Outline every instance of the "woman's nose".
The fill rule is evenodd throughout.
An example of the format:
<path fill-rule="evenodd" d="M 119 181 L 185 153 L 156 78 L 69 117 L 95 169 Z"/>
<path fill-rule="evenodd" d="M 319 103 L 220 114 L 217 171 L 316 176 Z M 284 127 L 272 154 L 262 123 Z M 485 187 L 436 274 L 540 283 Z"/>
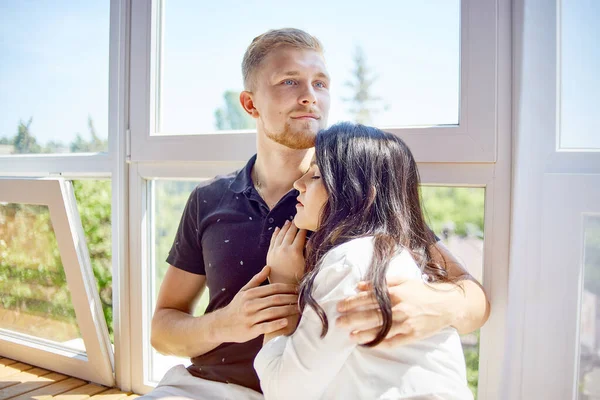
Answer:
<path fill-rule="evenodd" d="M 302 181 L 303 178 L 299 178 L 301 179 L 296 180 L 293 184 L 294 189 L 298 190 L 298 191 L 302 192 L 304 188 L 304 185 Z"/>

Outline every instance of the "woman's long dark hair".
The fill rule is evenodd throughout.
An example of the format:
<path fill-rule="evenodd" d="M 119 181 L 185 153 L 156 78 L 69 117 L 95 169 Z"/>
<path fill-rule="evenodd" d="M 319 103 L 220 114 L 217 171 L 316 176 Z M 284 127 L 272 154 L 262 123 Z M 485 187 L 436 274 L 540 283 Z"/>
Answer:
<path fill-rule="evenodd" d="M 386 282 L 387 268 L 392 258 L 402 249 L 408 250 L 430 282 L 451 282 L 445 269 L 432 261 L 428 247 L 435 242 L 435 237 L 424 221 L 419 195 L 419 176 L 416 163 L 409 148 L 400 138 L 376 128 L 349 123 L 340 123 L 318 133 L 316 140 L 316 160 L 323 183 L 329 196 L 321 214 L 319 228 L 311 237 L 307 245 L 305 275 L 300 288 L 299 306 L 302 311 L 307 304 L 314 309 L 323 323 L 322 338 L 328 330 L 328 322 L 325 313 L 312 296 L 313 283 L 318 272 L 317 266 L 325 254 L 334 247 L 356 238 L 374 236 L 374 255 L 365 279 L 371 283 L 383 317 L 383 324 L 375 339 L 365 345 L 374 347 L 385 338 L 392 325 L 392 310 Z"/>

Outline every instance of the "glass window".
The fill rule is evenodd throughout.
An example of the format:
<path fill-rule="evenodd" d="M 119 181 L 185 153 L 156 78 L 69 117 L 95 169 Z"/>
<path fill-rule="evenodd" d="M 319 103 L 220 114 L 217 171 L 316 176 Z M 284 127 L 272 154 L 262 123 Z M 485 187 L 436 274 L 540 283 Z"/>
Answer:
<path fill-rule="evenodd" d="M 586 215 L 584 219 L 584 281 L 580 313 L 580 347 L 578 399 L 592 399 L 600 397 L 600 215 Z"/>
<path fill-rule="evenodd" d="M 152 264 L 152 310 L 154 310 L 160 285 L 168 267 L 166 260 L 176 234 L 183 211 L 190 194 L 201 181 L 165 180 L 151 180 L 149 185 L 152 196 L 151 228 L 153 239 Z M 188 359 L 162 355 L 152 348 L 151 357 L 150 379 L 156 382 L 160 381 L 168 369 L 177 364 L 190 364 Z M 195 315 L 202 315 L 208 304 L 209 293 L 207 288 L 199 301 L 195 311 Z M 147 326 L 148 332 L 151 326 Z"/>
<path fill-rule="evenodd" d="M 98 292 L 109 332 L 110 340 L 114 343 L 112 297 L 112 271 L 111 210 L 111 180 L 77 180 L 72 182 L 73 188 L 89 254 L 93 272 L 96 280 Z"/>
<path fill-rule="evenodd" d="M 159 103 L 159 134 L 194 134 L 236 129 L 254 129 L 254 123 L 241 109 L 238 98 L 242 89 L 241 64 L 243 55 L 252 38 L 272 28 L 293 27 L 302 29 L 318 37 L 323 43 L 329 72 L 332 77 L 330 123 L 345 120 L 353 120 L 388 128 L 407 126 L 457 124 L 459 108 L 460 0 L 411 1 L 407 0 L 377 0 L 366 3 L 336 0 L 322 3 L 318 9 L 308 9 L 304 3 L 282 5 L 274 0 L 252 3 L 231 1 L 211 2 L 181 0 L 164 2 L 163 13 L 160 98 Z"/>
<path fill-rule="evenodd" d="M 0 53 L 2 57 L 0 70 L 0 154 L 98 152 L 107 151 L 108 125 L 109 12 L 110 1 L 96 0 L 83 2 L 42 0 L 34 2 L 14 1 L 0 2 Z"/>
<path fill-rule="evenodd" d="M 78 326 L 55 235 L 47 206 L 26 204 L 0 203 L 0 328 L 52 341 L 74 350 L 85 351 L 84 343 Z"/>
<path fill-rule="evenodd" d="M 482 283 L 483 269 L 484 212 L 485 188 L 446 187 L 424 186 L 421 189 L 423 206 L 427 221 L 430 227 L 473 277 Z M 479 350 L 480 336 L 479 331 L 461 336 L 467 369 L 468 383 L 476 399 L 479 373 Z"/>
<path fill-rule="evenodd" d="M 560 91 L 559 96 L 560 126 L 560 134 L 559 147 L 563 149 L 600 149 L 600 136 L 598 129 L 600 122 L 600 114 L 597 109 L 600 102 L 600 77 L 597 73 L 600 69 L 600 48 L 597 44 L 597 40 L 600 35 L 600 26 L 597 22 L 600 17 L 600 2 L 590 0 L 573 2 L 562 0 L 560 4 L 560 30 L 559 35 L 560 53 Z"/>

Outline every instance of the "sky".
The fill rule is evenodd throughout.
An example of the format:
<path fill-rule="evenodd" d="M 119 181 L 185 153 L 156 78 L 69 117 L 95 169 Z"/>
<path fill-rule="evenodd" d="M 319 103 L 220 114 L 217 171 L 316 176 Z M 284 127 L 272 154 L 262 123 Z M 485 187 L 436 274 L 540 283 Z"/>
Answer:
<path fill-rule="evenodd" d="M 364 2 L 344 0 L 310 1 L 295 4 L 271 0 L 222 1 L 165 0 L 162 95 L 160 103 L 161 134 L 201 134 L 215 131 L 214 111 L 221 106 L 224 91 L 242 89 L 241 62 L 244 51 L 254 37 L 270 28 L 291 27 L 301 28 L 318 37 L 324 45 L 328 69 L 332 78 L 330 123 L 353 118 L 348 111 L 351 92 L 345 84 L 351 77 L 355 47 L 361 46 L 375 81 L 372 94 L 381 98 L 372 123 L 381 127 L 420 125 L 453 124 L 458 123 L 460 27 L 459 0 L 375 0 Z M 88 116 L 92 117 L 100 137 L 107 137 L 108 103 L 109 0 L 25 0 L 15 1 L 1 0 L 0 5 L 0 137 L 13 137 L 19 123 L 33 117 L 32 132 L 42 144 L 54 139 L 69 143 L 78 132 L 86 136 Z M 574 147 L 585 145 L 600 147 L 600 136 L 596 130 L 600 118 L 594 110 L 600 91 L 596 70 L 600 70 L 600 49 L 591 43 L 600 33 L 597 24 L 600 2 L 582 0 L 563 8 L 562 111 L 562 145 Z"/>

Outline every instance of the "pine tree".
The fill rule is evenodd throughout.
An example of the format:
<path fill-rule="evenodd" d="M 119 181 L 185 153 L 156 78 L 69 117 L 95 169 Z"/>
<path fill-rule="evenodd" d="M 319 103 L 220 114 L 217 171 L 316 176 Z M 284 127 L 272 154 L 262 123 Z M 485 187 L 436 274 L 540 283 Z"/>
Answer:
<path fill-rule="evenodd" d="M 345 82 L 345 86 L 351 89 L 353 93 L 352 98 L 346 98 L 343 100 L 351 104 L 349 111 L 354 117 L 355 122 L 363 124 L 372 124 L 373 115 L 378 112 L 379 105 L 381 98 L 372 95 L 372 85 L 378 79 L 371 76 L 372 72 L 367 65 L 366 57 L 361 47 L 356 45 L 353 59 L 354 63 L 354 68 L 352 71 L 352 78 Z"/>
<path fill-rule="evenodd" d="M 32 123 L 32 116 L 26 124 L 21 120 L 20 120 L 17 134 L 13 142 L 14 149 L 14 153 L 18 154 L 39 153 L 41 152 L 41 146 L 37 142 L 37 141 L 30 131 L 30 127 Z"/>

